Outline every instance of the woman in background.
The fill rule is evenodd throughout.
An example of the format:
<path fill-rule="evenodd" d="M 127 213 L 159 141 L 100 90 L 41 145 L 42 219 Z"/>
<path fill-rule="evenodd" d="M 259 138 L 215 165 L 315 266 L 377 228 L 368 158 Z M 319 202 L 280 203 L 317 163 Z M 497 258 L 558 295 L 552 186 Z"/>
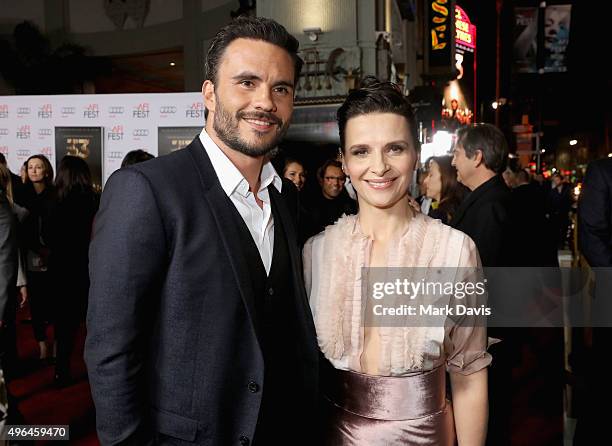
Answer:
<path fill-rule="evenodd" d="M 302 191 L 304 187 L 306 178 L 306 173 L 303 164 L 299 161 L 295 159 L 287 158 L 285 162 L 283 170 L 283 177 L 291 181 L 296 187 L 298 191 Z"/>
<path fill-rule="evenodd" d="M 57 349 L 55 381 L 59 387 L 70 383 L 69 363 L 77 330 L 86 312 L 87 296 L 89 286 L 88 269 L 88 252 L 93 220 L 98 207 L 98 199 L 93 189 L 91 175 L 88 165 L 81 157 L 65 156 L 60 162 L 55 183 L 57 198 L 57 203 L 50 220 L 49 242 L 51 247 L 51 253 L 49 261 L 49 271 L 53 280 L 53 288 L 55 296 L 55 322 Z"/>
<path fill-rule="evenodd" d="M 467 192 L 467 188 L 457 181 L 457 172 L 455 167 L 451 165 L 452 156 L 435 156 L 430 158 L 428 166 L 428 171 L 427 175 L 424 179 L 424 184 L 426 188 L 426 193 L 429 198 L 435 200 L 430 207 L 428 215 L 433 218 L 441 220 L 445 224 L 449 224 Z"/>
<path fill-rule="evenodd" d="M 359 210 L 357 215 L 344 216 L 307 242 L 304 248 L 305 281 L 321 350 L 327 361 L 323 361 L 321 386 L 324 397 L 323 443 L 336 446 L 375 446 L 407 445 L 453 446 L 457 438 L 459 446 L 479 446 L 484 444 L 487 424 L 487 367 L 492 361 L 487 349 L 486 329 L 471 318 L 446 319 L 436 327 L 420 327 L 405 319 L 395 326 L 372 327 L 365 324 L 362 303 L 361 289 L 364 267 L 418 267 L 434 275 L 442 266 L 452 270 L 457 282 L 465 279 L 462 267 L 478 267 L 479 261 L 477 249 L 468 236 L 412 209 L 408 193 L 419 150 L 414 116 L 410 105 L 395 84 L 375 82 L 351 92 L 338 112 L 343 168 L 357 191 Z M 446 371 L 450 374 L 452 405 L 446 398 Z"/>
<path fill-rule="evenodd" d="M 46 325 L 51 319 L 53 306 L 52 301 L 54 297 L 50 291 L 50 283 L 48 271 L 48 259 L 49 255 L 48 234 L 49 217 L 55 204 L 55 189 L 53 185 L 53 169 L 48 159 L 44 155 L 39 154 L 29 157 L 26 162 L 27 174 L 24 190 L 24 207 L 29 211 L 29 215 L 23 220 L 22 231 L 26 253 L 26 261 L 28 293 L 32 323 L 35 338 L 38 341 L 40 360 L 48 360 L 54 356 L 54 352 L 47 343 Z"/>

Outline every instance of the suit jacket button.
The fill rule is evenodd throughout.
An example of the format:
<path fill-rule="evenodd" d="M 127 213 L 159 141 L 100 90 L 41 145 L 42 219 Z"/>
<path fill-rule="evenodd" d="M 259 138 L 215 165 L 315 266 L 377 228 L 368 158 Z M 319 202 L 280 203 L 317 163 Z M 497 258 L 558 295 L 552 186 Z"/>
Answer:
<path fill-rule="evenodd" d="M 253 381 L 250 381 L 248 384 L 248 390 L 253 393 L 257 393 L 259 389 L 259 387 L 257 383 Z"/>
<path fill-rule="evenodd" d="M 251 443 L 250 442 L 249 438 L 243 435 L 242 434 L 239 438 L 240 445 L 243 446 L 247 446 Z"/>
<path fill-rule="evenodd" d="M 274 292 L 273 288 L 270 288 L 268 289 L 268 293 L 271 297 L 274 293 Z"/>

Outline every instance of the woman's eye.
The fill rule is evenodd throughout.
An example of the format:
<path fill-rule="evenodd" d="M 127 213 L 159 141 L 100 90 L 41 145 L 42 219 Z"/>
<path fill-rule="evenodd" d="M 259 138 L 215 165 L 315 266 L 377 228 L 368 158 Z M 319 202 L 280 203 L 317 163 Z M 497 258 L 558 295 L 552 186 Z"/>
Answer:
<path fill-rule="evenodd" d="M 404 150 L 405 149 L 401 146 L 392 146 L 387 150 L 391 153 L 402 153 Z"/>
<path fill-rule="evenodd" d="M 367 149 L 355 149 L 351 151 L 352 155 L 357 156 L 365 156 L 367 153 Z"/>

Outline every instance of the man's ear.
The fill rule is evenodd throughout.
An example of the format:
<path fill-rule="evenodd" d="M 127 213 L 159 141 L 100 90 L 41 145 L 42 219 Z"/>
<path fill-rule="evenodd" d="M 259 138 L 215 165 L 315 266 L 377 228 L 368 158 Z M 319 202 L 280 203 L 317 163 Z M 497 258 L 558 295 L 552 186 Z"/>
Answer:
<path fill-rule="evenodd" d="M 202 86 L 202 93 L 205 107 L 210 113 L 210 111 L 214 112 L 216 103 L 215 92 L 214 86 L 213 82 L 209 80 L 205 80 Z"/>
<path fill-rule="evenodd" d="M 481 150 L 477 149 L 474 154 L 475 167 L 479 167 L 482 164 L 484 164 L 484 160 L 483 153 Z"/>

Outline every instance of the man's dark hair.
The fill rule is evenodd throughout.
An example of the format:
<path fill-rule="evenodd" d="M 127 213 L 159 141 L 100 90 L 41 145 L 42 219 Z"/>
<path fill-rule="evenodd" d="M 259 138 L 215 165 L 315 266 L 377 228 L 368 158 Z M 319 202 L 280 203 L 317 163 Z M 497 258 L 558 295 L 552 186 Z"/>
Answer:
<path fill-rule="evenodd" d="M 262 17 L 250 17 L 242 16 L 235 19 L 227 25 L 220 29 L 213 39 L 208 49 L 207 56 L 205 63 L 205 79 L 216 83 L 218 70 L 223 54 L 232 41 L 241 38 L 264 41 L 275 45 L 287 51 L 294 61 L 295 77 L 296 83 L 304 61 L 298 55 L 299 43 L 297 39 L 287 32 L 285 28 L 274 20 Z"/>
<path fill-rule="evenodd" d="M 337 112 L 341 148 L 344 153 L 345 133 L 346 125 L 349 119 L 361 115 L 373 113 L 393 113 L 405 117 L 409 126 L 415 150 L 420 151 L 420 146 L 416 129 L 414 112 L 410 103 L 401 91 L 400 87 L 393 83 L 389 82 L 379 82 L 374 76 L 367 76 L 362 82 L 359 89 L 351 90 L 347 98 Z"/>
<path fill-rule="evenodd" d="M 327 168 L 331 166 L 331 167 L 335 167 L 341 169 L 342 169 L 342 165 L 339 161 L 332 159 L 330 159 L 325 162 L 317 171 L 317 176 L 320 180 L 324 180 Z"/>
<path fill-rule="evenodd" d="M 493 125 L 484 123 L 480 123 L 469 126 L 460 128 L 457 133 L 457 139 L 456 144 L 462 146 L 468 158 L 472 159 L 478 150 L 482 151 L 483 161 L 486 168 L 500 175 L 506 169 L 508 158 L 508 146 L 505 138 L 503 134 L 498 128 Z"/>
<path fill-rule="evenodd" d="M 146 161 L 155 158 L 155 156 L 141 149 L 137 149 L 129 152 L 125 155 L 124 159 L 122 160 L 121 167 L 124 167 Z"/>

